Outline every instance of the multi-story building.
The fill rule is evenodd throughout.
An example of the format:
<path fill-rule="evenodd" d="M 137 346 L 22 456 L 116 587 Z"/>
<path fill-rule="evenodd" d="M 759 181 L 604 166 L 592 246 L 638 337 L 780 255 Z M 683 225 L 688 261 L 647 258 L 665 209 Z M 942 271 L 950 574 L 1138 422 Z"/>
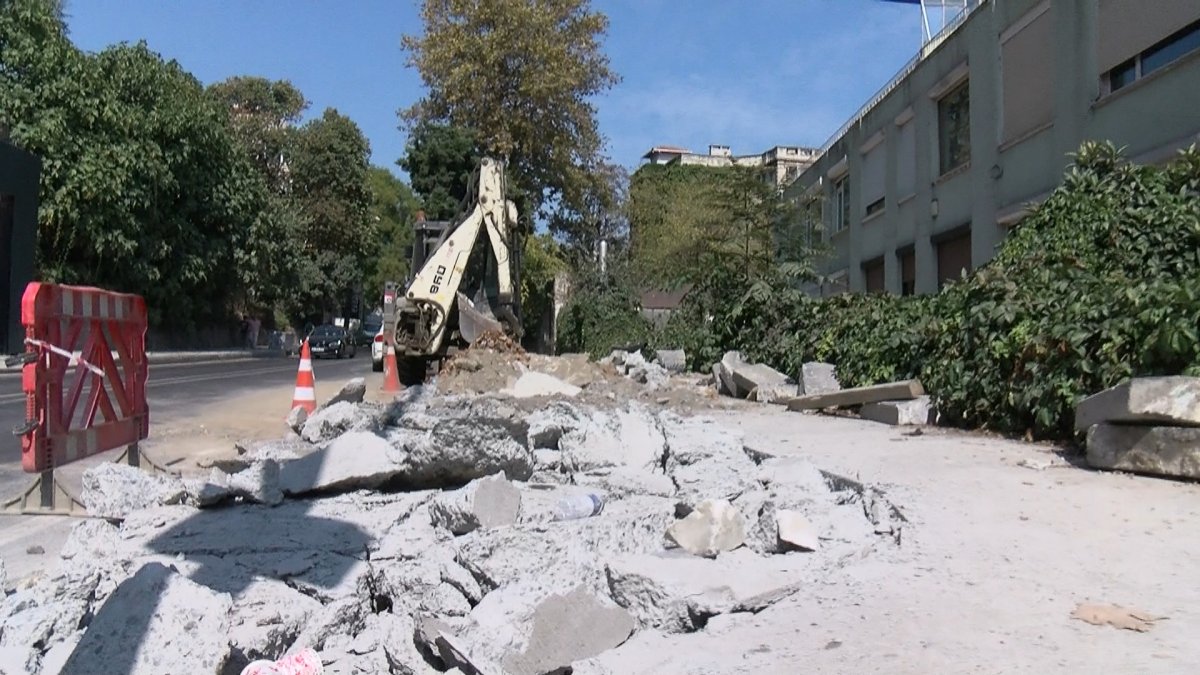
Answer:
<path fill-rule="evenodd" d="M 810 166 L 819 153 L 817 149 L 793 146 L 776 146 L 762 153 L 736 156 L 732 154 L 730 147 L 725 145 L 710 145 L 707 154 L 694 153 L 687 149 L 675 146 L 656 146 L 643 155 L 643 159 L 652 164 L 668 164 L 697 165 L 713 167 L 746 166 L 745 167 L 762 167 L 764 180 L 773 183 L 776 187 L 783 188 L 796 178 L 802 171 Z"/>
<path fill-rule="evenodd" d="M 1072 152 L 1088 139 L 1113 141 L 1135 163 L 1161 163 L 1200 139 L 1200 0 L 981 0 L 925 48 L 822 148 L 819 156 L 784 193 L 804 206 L 801 227 L 826 240 L 829 254 L 822 267 L 826 280 L 816 292 L 877 291 L 906 294 L 935 292 L 947 281 L 990 260 L 1008 231 L 1059 184 Z"/>

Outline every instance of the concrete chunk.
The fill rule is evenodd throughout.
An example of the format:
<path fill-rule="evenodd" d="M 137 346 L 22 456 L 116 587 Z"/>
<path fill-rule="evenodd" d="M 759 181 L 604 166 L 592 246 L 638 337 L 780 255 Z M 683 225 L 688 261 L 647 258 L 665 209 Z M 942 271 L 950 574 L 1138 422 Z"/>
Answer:
<path fill-rule="evenodd" d="M 1152 427 L 1133 425 L 1122 425 L 1101 423 L 1090 427 L 1087 436 L 1087 461 L 1091 467 L 1181 478 L 1200 479 L 1200 428 L 1188 427 Z"/>
<path fill-rule="evenodd" d="M 680 349 L 676 350 L 658 350 L 656 359 L 659 364 L 669 372 L 674 373 L 681 373 L 686 372 L 686 354 L 685 350 Z"/>
<path fill-rule="evenodd" d="M 768 402 L 774 398 L 792 395 L 795 391 L 795 385 L 788 386 L 788 377 L 765 364 L 760 363 L 754 364 L 743 363 L 735 365 L 731 372 L 731 376 L 741 397 L 747 397 L 757 392 L 756 400 L 763 402 Z"/>
<path fill-rule="evenodd" d="M 924 388 L 918 379 L 842 390 L 831 393 L 799 397 L 787 402 L 788 409 L 794 411 L 800 410 L 850 406 L 892 400 L 907 400 L 916 398 L 925 394 Z"/>
<path fill-rule="evenodd" d="M 800 396 L 823 394 L 835 392 L 842 389 L 836 377 L 836 370 L 833 364 L 818 362 L 807 362 L 802 365 L 799 377 L 798 392 Z"/>
<path fill-rule="evenodd" d="M 537 605 L 532 618 L 532 630 L 523 652 L 509 656 L 503 663 L 505 672 L 514 675 L 536 675 L 553 672 L 565 672 L 573 662 L 592 657 L 622 644 L 633 632 L 635 625 L 633 617 L 623 608 L 606 605 L 580 586 L 565 595 L 552 595 Z"/>
<path fill-rule="evenodd" d="M 148 563 L 120 585 L 101 607 L 63 668 L 63 674 L 179 675 L 221 672 L 230 654 L 228 613 L 232 604 L 230 596 L 197 584 L 160 563 Z"/>
<path fill-rule="evenodd" d="M 353 490 L 363 488 L 375 488 L 402 472 L 402 467 L 394 461 L 393 448 L 389 442 L 373 433 L 362 431 L 344 433 L 323 449 L 299 459 L 282 464 L 279 471 L 279 486 L 286 495 L 297 495 L 315 492 Z"/>
<path fill-rule="evenodd" d="M 1098 423 L 1166 424 L 1177 426 L 1200 426 L 1200 378 L 1182 376 L 1136 378 L 1091 396 L 1080 402 L 1076 407 L 1075 430 L 1081 432 Z"/>
<path fill-rule="evenodd" d="M 497 473 L 491 476 L 473 481 L 460 489 L 439 494 L 430 502 L 430 515 L 434 524 L 445 528 L 458 536 L 480 528 L 489 529 L 513 524 L 517 521 L 521 502 L 521 492 L 505 478 L 503 473 Z"/>
<path fill-rule="evenodd" d="M 366 389 L 366 383 L 365 378 L 358 377 L 347 381 L 339 391 L 328 401 L 324 407 L 328 407 L 341 402 L 356 404 L 362 403 L 365 397 Z"/>
<path fill-rule="evenodd" d="M 775 515 L 778 535 L 780 541 L 802 550 L 815 551 L 819 548 L 819 540 L 816 528 L 799 512 L 788 510 L 778 510 Z"/>
<path fill-rule="evenodd" d="M 885 401 L 874 403 L 869 403 L 862 406 L 859 413 L 862 418 L 894 426 L 913 426 L 930 425 L 936 423 L 936 413 L 932 406 L 930 396 L 920 396 L 914 399 L 897 401 Z"/>
<path fill-rule="evenodd" d="M 165 504 L 181 503 L 187 495 L 187 490 L 180 478 L 156 476 L 129 465 L 106 462 L 88 469 L 83 473 L 81 499 L 91 516 L 120 519 L 135 510 Z"/>
<path fill-rule="evenodd" d="M 667 530 L 666 534 L 668 539 L 693 555 L 707 557 L 714 557 L 720 552 L 733 550 L 745 543 L 745 527 L 741 513 L 728 500 L 706 500 L 699 503 L 693 511 L 686 517 L 673 523 Z"/>
<path fill-rule="evenodd" d="M 574 397 L 582 391 L 580 387 L 568 383 L 554 376 L 534 371 L 527 371 L 521 375 L 511 387 L 503 390 L 503 393 L 516 398 L 527 398 L 547 396 L 561 396 Z"/>

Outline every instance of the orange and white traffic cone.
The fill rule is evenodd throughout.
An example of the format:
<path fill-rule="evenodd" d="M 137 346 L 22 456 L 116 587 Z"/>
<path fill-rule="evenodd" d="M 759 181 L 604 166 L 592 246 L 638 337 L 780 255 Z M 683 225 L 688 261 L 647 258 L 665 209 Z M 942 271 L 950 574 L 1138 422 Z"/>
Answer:
<path fill-rule="evenodd" d="M 385 344 L 384 349 L 384 357 L 383 361 L 384 369 L 384 376 L 383 380 L 382 391 L 387 392 L 397 392 L 401 391 L 401 385 L 399 379 L 397 361 L 394 346 L 390 344 Z"/>
<path fill-rule="evenodd" d="M 315 385 L 310 348 L 307 339 L 302 344 L 299 367 L 291 410 L 301 406 L 310 414 L 316 411 Z"/>

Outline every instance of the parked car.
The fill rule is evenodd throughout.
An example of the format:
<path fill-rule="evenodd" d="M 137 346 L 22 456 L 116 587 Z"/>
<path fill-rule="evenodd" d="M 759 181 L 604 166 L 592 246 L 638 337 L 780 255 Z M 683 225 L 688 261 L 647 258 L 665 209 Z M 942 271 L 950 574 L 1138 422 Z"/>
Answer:
<path fill-rule="evenodd" d="M 374 316 L 369 316 L 360 324 L 359 328 L 356 332 L 356 343 L 360 346 L 366 346 L 372 343 L 376 335 L 378 335 L 383 325 L 382 317 Z"/>
<path fill-rule="evenodd" d="M 327 324 L 319 326 L 313 330 L 309 337 L 310 350 L 314 359 L 323 357 L 344 358 L 353 358 L 356 354 L 357 348 L 349 332 L 345 328 Z"/>
<path fill-rule="evenodd" d="M 372 356 L 372 367 L 374 372 L 383 372 L 383 359 L 384 345 L 383 326 L 381 322 L 372 340 L 371 346 Z"/>

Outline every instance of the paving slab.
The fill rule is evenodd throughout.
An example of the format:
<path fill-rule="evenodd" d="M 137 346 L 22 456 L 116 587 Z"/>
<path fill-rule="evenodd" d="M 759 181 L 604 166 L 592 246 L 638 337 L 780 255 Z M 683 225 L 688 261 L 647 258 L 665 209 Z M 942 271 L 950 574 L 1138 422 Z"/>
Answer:
<path fill-rule="evenodd" d="M 787 402 L 788 409 L 793 411 L 851 406 L 890 400 L 908 400 L 924 395 L 925 391 L 919 380 L 908 380 L 896 382 L 842 390 L 825 394 L 797 397 Z"/>
<path fill-rule="evenodd" d="M 1175 426 L 1200 426 L 1200 378 L 1180 376 L 1136 378 L 1093 395 L 1080 402 L 1076 407 L 1075 430 L 1081 432 L 1098 423 L 1165 424 Z"/>
<path fill-rule="evenodd" d="M 1179 478 L 1200 479 L 1200 428 L 1190 427 L 1123 425 L 1101 423 L 1089 428 L 1087 436 L 1087 460 L 1089 465 L 1095 468 L 1117 470 Z"/>

